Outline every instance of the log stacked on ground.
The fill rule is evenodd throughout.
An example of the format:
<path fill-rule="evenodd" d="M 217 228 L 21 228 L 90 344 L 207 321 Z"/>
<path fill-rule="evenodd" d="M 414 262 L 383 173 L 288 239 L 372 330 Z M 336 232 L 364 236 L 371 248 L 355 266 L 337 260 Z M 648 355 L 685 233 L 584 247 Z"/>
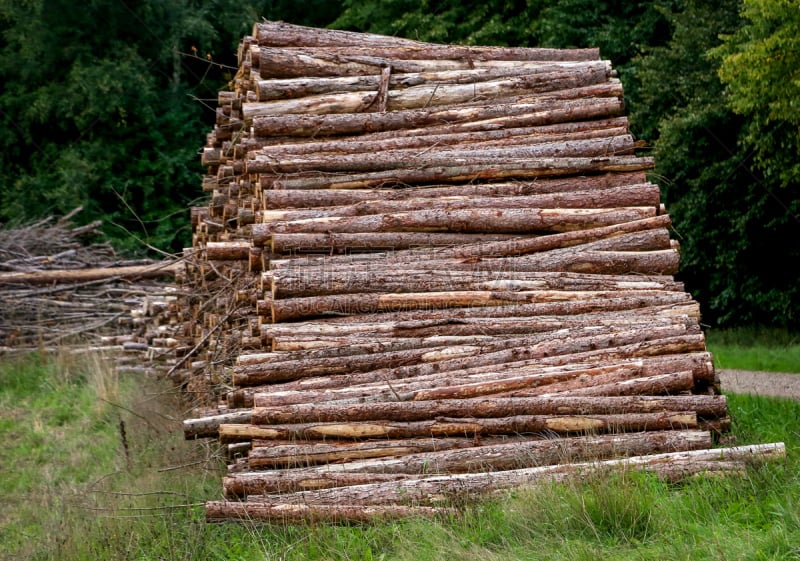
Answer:
<path fill-rule="evenodd" d="M 600 459 L 645 467 L 671 477 L 699 471 L 741 469 L 743 458 L 775 451 L 694 452 L 711 448 L 713 435 L 728 429 L 727 411 L 699 325 L 698 306 L 675 279 L 679 255 L 658 190 L 645 176 L 653 160 L 638 156 L 624 116 L 621 85 L 597 51 L 442 46 L 401 39 L 264 22 L 240 44 L 240 67 L 231 92 L 220 92 L 217 124 L 203 152 L 210 206 L 194 210 L 193 283 L 217 294 L 214 300 L 194 305 L 194 362 L 228 364 L 198 374 L 219 387 L 221 404 L 185 422 L 186 438 L 219 437 L 235 457 L 223 486 L 230 502 L 207 504 L 207 519 L 354 519 L 434 514 L 463 489 L 466 496 L 596 468 Z"/>

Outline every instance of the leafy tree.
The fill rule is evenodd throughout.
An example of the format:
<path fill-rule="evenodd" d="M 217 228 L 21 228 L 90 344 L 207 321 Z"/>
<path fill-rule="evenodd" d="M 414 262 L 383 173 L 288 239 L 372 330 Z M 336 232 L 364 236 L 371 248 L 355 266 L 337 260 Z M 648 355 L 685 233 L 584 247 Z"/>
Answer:
<path fill-rule="evenodd" d="M 93 0 L 78 5 L 65 0 L 0 0 L 0 148 L 0 220 L 23 220 L 51 213 L 64 213 L 81 204 L 87 209 L 81 216 L 86 221 L 102 217 L 109 232 L 127 246 L 138 246 L 137 238 L 165 249 L 179 249 L 189 241 L 188 205 L 199 193 L 201 171 L 197 151 L 213 122 L 216 94 L 230 78 L 238 41 L 261 15 L 323 26 L 338 14 L 338 4 L 316 0 L 301 2 L 251 2 L 183 0 L 146 0 L 134 3 Z"/>

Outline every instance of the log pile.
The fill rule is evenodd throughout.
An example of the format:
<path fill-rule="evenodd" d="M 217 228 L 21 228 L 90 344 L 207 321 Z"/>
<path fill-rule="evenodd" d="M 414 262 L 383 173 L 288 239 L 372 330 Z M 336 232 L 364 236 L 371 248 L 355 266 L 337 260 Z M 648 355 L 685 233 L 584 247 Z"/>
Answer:
<path fill-rule="evenodd" d="M 597 51 L 443 46 L 395 38 L 265 22 L 257 24 L 239 47 L 240 68 L 230 91 L 220 92 L 217 123 L 202 153 L 210 205 L 192 210 L 194 234 L 189 282 L 216 297 L 191 303 L 192 365 L 176 376 L 188 384 L 200 378 L 222 397 L 184 423 L 186 438 L 213 437 L 227 445 L 232 459 L 223 486 L 226 500 L 207 504 L 207 519 L 354 520 L 439 513 L 465 497 L 624 463 L 673 477 L 705 471 L 741 469 L 745 460 L 782 453 L 779 446 L 709 452 L 715 435 L 728 430 L 729 419 L 700 327 L 698 305 L 674 278 L 680 253 L 657 189 L 645 176 L 653 160 L 635 155 L 618 78 Z"/>

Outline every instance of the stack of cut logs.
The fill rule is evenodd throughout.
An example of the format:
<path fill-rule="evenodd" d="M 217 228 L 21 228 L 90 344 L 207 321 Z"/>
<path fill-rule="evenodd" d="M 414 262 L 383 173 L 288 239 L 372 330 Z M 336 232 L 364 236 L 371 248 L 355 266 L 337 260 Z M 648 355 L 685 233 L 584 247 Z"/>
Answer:
<path fill-rule="evenodd" d="M 679 257 L 657 187 L 644 178 L 653 161 L 638 156 L 623 113 L 622 86 L 598 51 L 443 46 L 395 38 L 265 22 L 242 40 L 233 91 L 220 93 L 217 123 L 202 153 L 211 205 L 194 210 L 193 283 L 216 296 L 194 304 L 195 367 L 185 374 L 222 390 L 222 402 L 184 423 L 186 437 L 219 437 L 235 458 L 223 483 L 226 500 L 207 503 L 208 520 L 355 520 L 445 512 L 460 500 L 500 489 L 625 464 L 675 477 L 707 470 L 738 470 L 749 459 L 783 453 L 781 445 L 710 450 L 713 436 L 729 428 L 725 398 L 718 394 L 714 369 L 698 324 L 698 306 L 674 279 Z"/>

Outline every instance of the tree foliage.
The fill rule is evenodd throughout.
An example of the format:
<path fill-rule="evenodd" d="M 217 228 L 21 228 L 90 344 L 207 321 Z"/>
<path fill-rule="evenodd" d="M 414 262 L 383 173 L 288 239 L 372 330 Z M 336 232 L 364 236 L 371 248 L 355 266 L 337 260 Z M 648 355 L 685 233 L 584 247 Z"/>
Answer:
<path fill-rule="evenodd" d="M 0 117 L 0 220 L 27 219 L 51 213 L 64 213 L 79 205 L 85 206 L 84 221 L 102 217 L 111 235 L 136 247 L 139 239 L 164 249 L 181 249 L 189 240 L 187 206 L 199 193 L 200 168 L 197 153 L 212 122 L 216 93 L 232 75 L 227 65 L 235 64 L 236 43 L 260 16 L 291 17 L 306 23 L 325 24 L 333 18 L 328 2 L 250 2 L 182 0 L 148 0 L 134 3 L 91 0 L 80 5 L 64 0 L 1 1 L 0 11 Z"/>

